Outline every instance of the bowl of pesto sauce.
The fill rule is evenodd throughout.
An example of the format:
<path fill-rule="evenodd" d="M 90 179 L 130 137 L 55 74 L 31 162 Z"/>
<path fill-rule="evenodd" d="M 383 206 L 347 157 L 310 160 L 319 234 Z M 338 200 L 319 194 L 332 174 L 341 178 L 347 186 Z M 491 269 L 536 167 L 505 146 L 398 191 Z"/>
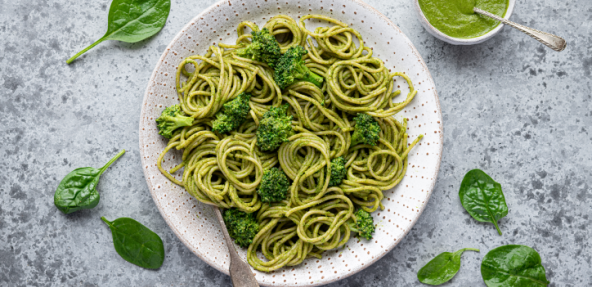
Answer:
<path fill-rule="evenodd" d="M 503 28 L 503 24 L 499 22 L 473 12 L 473 6 L 507 19 L 511 16 L 515 4 L 515 0 L 414 0 L 416 9 L 418 12 L 420 21 L 427 31 L 437 38 L 449 43 L 457 45 L 469 45 L 481 43 L 491 38 L 495 35 Z"/>

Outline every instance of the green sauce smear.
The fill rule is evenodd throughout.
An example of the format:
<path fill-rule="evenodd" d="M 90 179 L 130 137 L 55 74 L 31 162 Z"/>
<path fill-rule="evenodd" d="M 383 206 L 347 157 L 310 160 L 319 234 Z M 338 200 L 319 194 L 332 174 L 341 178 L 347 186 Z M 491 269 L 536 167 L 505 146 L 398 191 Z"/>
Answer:
<path fill-rule="evenodd" d="M 473 6 L 504 18 L 504 16 L 509 5 L 509 0 L 419 0 L 419 5 L 424 15 L 432 26 L 448 36 L 466 39 L 479 37 L 491 31 L 499 25 L 499 21 L 494 20 L 480 15 L 473 12 Z"/>

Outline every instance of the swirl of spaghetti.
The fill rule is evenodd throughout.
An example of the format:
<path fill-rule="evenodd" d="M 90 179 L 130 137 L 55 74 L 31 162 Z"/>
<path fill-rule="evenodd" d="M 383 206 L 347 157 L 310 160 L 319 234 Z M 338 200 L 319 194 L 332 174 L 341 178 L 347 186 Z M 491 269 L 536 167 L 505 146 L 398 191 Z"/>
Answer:
<path fill-rule="evenodd" d="M 232 184 L 244 194 L 251 194 L 255 191 L 261 180 L 263 169 L 259 160 L 254 151 L 255 147 L 255 142 L 248 144 L 230 137 L 227 137 L 220 141 L 216 147 L 216 157 L 218 165 L 225 176 Z M 255 178 L 252 182 L 249 177 L 253 173 L 255 174 Z"/>
<path fill-rule="evenodd" d="M 289 138 L 289 142 L 283 144 L 278 151 L 278 156 L 281 167 L 288 177 L 294 181 L 290 190 L 291 205 L 298 206 L 310 201 L 316 200 L 324 195 L 328 187 L 330 174 L 331 170 L 329 154 L 329 145 L 319 137 L 311 133 L 303 132 L 295 135 Z"/>
<path fill-rule="evenodd" d="M 363 52 L 365 50 L 363 39 L 359 32 L 347 26 L 347 24 L 333 18 L 321 15 L 316 15 L 312 14 L 301 17 L 298 24 L 302 31 L 313 38 L 318 43 L 320 50 L 340 59 L 349 59 L 361 57 Z M 306 29 L 304 20 L 313 19 L 323 20 L 334 24 L 337 26 L 329 27 L 320 27 L 311 32 Z M 357 38 L 359 46 L 357 49 L 353 39 L 352 34 Z M 314 56 L 318 55 L 318 51 L 315 51 Z M 307 47 L 312 48 L 312 43 Z"/>
<path fill-rule="evenodd" d="M 305 35 L 298 26 L 298 23 L 292 18 L 288 16 L 284 15 L 278 15 L 271 18 L 263 27 L 268 29 L 272 35 L 275 35 L 279 42 L 281 53 L 284 53 L 291 47 L 299 45 L 302 46 L 305 40 Z"/>

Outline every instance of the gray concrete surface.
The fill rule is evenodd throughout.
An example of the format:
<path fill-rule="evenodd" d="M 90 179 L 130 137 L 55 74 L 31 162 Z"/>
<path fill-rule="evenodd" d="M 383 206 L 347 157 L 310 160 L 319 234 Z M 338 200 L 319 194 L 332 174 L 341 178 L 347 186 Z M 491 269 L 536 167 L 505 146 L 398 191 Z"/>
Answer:
<path fill-rule="evenodd" d="M 214 1 L 174 0 L 166 27 L 155 37 L 135 44 L 104 42 L 68 67 L 66 59 L 102 35 L 105 29 L 109 1 L 24 0 L 18 1 L 0 0 L 0 154 L 2 158 L 0 177 L 0 286 L 230 286 L 230 278 L 210 267 L 195 256 L 176 238 L 159 214 L 149 194 L 140 165 L 137 130 L 143 92 L 152 70 L 163 49 L 184 24 Z M 592 2 L 588 0 L 562 1 L 547 0 L 535 1 L 518 0 L 512 20 L 564 36 L 569 44 L 562 54 L 552 51 L 514 30 L 507 28 L 495 38 L 481 45 L 466 47 L 448 45 L 432 37 L 420 25 L 413 12 L 411 0 L 366 0 L 394 21 L 411 39 L 427 62 L 436 83 L 444 116 L 445 138 L 444 154 L 437 185 L 426 211 L 404 241 L 384 258 L 359 274 L 330 285 L 334 287 L 373 286 L 421 286 L 416 277 L 417 270 L 438 253 L 466 247 L 480 248 L 482 253 L 464 253 L 461 271 L 447 286 L 483 286 L 479 270 L 481 260 L 488 250 L 504 244 L 532 245 L 541 254 L 551 286 L 590 286 L 592 282 L 590 223 L 592 196 Z M 114 252 L 110 231 L 100 220 L 100 215 L 111 219 L 124 216 L 133 217 L 160 234 L 165 243 L 167 255 L 163 267 L 156 271 L 144 270 L 125 262 Z M 472 168 L 481 168 L 502 184 L 511 213 L 499 223 L 505 235 L 499 236 L 491 225 L 475 222 L 461 207 L 457 193 L 464 174 Z M 122 148 L 130 151 L 103 176 L 99 188 L 102 200 L 96 209 L 64 216 L 53 205 L 53 193 L 61 178 L 74 168 L 81 166 L 100 166 Z"/>

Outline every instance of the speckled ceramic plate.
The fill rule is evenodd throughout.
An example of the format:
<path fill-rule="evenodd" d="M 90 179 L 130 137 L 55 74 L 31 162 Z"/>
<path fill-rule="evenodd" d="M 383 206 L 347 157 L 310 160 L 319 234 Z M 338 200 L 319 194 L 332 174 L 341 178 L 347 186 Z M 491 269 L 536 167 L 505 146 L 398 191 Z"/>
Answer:
<path fill-rule="evenodd" d="M 378 227 L 372 241 L 352 239 L 345 248 L 324 253 L 323 259 L 307 259 L 300 266 L 284 268 L 271 273 L 254 272 L 261 285 L 272 286 L 315 286 L 333 282 L 351 275 L 371 265 L 395 247 L 411 229 L 423 211 L 434 187 L 440 164 L 443 141 L 441 112 L 434 84 L 426 65 L 408 38 L 390 20 L 368 5 L 357 0 L 304 0 L 296 1 L 254 0 L 248 1 L 233 0 L 218 2 L 190 21 L 177 35 L 164 52 L 157 65 L 148 84 L 143 103 L 140 122 L 140 148 L 144 173 L 153 198 L 164 219 L 183 243 L 200 258 L 215 268 L 228 274 L 228 251 L 224 244 L 220 228 L 210 207 L 200 203 L 179 187 L 167 180 L 158 170 L 156 160 L 168 141 L 158 134 L 155 120 L 166 106 L 178 103 L 175 87 L 175 74 L 178 63 L 187 56 L 206 53 L 208 46 L 221 42 L 234 43 L 236 36 L 235 28 L 241 21 L 250 20 L 261 26 L 271 17 L 280 14 L 286 14 L 295 18 L 308 14 L 323 14 L 339 19 L 361 32 L 367 45 L 373 48 L 375 56 L 380 57 L 392 71 L 404 72 L 411 77 L 418 91 L 417 97 L 398 115 L 398 119 L 407 118 L 409 125 L 408 133 L 411 140 L 423 133 L 424 139 L 410 152 L 408 171 L 399 185 L 392 190 L 385 192 L 385 210 L 373 214 Z M 169 168 L 179 163 L 181 153 L 170 152 L 166 157 L 163 166 Z M 407 86 L 403 79 L 396 79 L 403 95 L 394 100 L 399 101 L 406 96 Z M 240 255 L 246 260 L 246 250 L 238 248 Z M 306 27 L 313 30 L 316 23 L 309 22 Z"/>

